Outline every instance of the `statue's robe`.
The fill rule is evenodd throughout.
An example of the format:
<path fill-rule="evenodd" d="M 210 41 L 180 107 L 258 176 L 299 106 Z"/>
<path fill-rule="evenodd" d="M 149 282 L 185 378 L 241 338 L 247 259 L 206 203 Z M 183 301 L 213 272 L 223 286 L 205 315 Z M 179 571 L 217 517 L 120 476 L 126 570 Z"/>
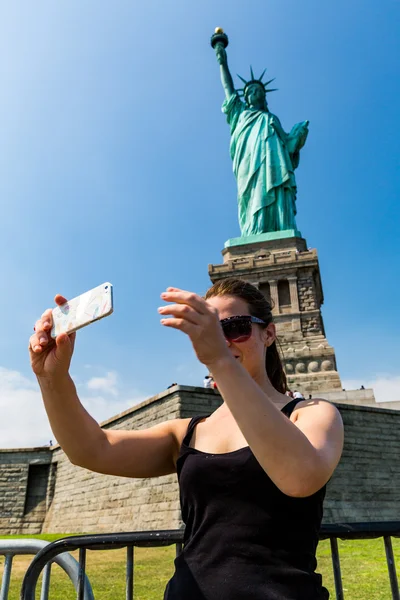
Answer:
<path fill-rule="evenodd" d="M 237 181 L 239 222 L 242 236 L 291 229 L 296 229 L 295 217 L 296 213 L 296 185 L 294 170 L 299 164 L 299 152 L 307 137 L 307 121 L 294 126 L 290 134 L 285 133 L 278 118 L 270 112 L 250 109 L 234 94 L 223 103 L 222 110 L 226 115 L 231 131 L 230 151 L 233 162 L 233 170 Z"/>

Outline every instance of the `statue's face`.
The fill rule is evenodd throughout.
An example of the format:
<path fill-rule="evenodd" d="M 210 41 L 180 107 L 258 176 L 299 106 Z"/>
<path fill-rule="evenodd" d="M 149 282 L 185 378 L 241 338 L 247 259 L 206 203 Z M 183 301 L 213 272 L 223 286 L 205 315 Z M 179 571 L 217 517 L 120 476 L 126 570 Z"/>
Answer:
<path fill-rule="evenodd" d="M 266 102 L 266 96 L 264 88 L 260 85 L 256 84 L 252 84 L 247 87 L 246 93 L 246 100 L 248 105 L 252 108 L 259 110 L 265 110 L 267 105 Z"/>

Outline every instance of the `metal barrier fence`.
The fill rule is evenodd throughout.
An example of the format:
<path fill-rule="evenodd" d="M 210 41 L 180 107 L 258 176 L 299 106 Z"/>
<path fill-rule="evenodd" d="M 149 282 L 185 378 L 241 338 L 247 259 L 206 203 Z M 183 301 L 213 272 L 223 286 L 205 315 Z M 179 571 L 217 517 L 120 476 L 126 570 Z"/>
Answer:
<path fill-rule="evenodd" d="M 47 541 L 37 539 L 0 539 L 0 554 L 5 557 L 4 567 L 0 593 L 0 600 L 7 600 L 9 592 L 12 570 L 13 560 L 16 555 L 36 555 L 50 545 Z M 70 554 L 66 553 L 57 555 L 54 560 L 67 574 L 71 580 L 77 591 L 78 589 L 78 584 L 80 565 Z M 48 600 L 49 592 L 51 569 L 51 564 L 49 561 L 44 568 L 40 600 Z M 84 600 L 94 600 L 92 590 L 88 578 L 84 578 Z"/>
<path fill-rule="evenodd" d="M 400 537 L 400 521 L 393 522 L 375 522 L 335 524 L 329 525 L 323 525 L 320 532 L 320 539 L 330 539 L 332 561 L 336 594 L 336 600 L 344 600 L 344 594 L 341 574 L 340 561 L 337 542 L 338 538 L 344 540 L 355 540 L 383 538 L 385 550 L 389 576 L 392 600 L 400 600 L 399 590 L 392 544 L 391 537 Z"/>
<path fill-rule="evenodd" d="M 183 530 L 173 530 L 171 531 L 152 531 L 112 534 L 85 535 L 63 538 L 48 545 L 37 554 L 26 572 L 21 589 L 21 600 L 35 600 L 35 592 L 38 579 L 42 570 L 60 554 L 67 551 L 79 550 L 79 573 L 77 593 L 77 600 L 84 600 L 84 586 L 87 550 L 105 550 L 127 548 L 126 567 L 126 600 L 134 600 L 134 547 L 154 547 L 176 544 L 176 555 L 182 551 Z M 354 540 L 383 538 L 391 590 L 392 600 L 400 600 L 398 583 L 392 546 L 391 537 L 400 537 L 400 522 L 391 522 L 353 523 L 323 525 L 320 534 L 320 539 L 330 539 L 331 549 L 336 595 L 336 600 L 344 600 L 344 596 L 337 540 Z"/>

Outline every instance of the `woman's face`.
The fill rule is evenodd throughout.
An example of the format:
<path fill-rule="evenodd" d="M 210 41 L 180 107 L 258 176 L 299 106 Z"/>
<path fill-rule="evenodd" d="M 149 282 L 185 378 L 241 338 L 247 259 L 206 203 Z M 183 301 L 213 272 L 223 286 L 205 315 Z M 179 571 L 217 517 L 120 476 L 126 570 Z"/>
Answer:
<path fill-rule="evenodd" d="M 260 381 L 265 377 L 265 355 L 267 347 L 272 344 L 276 336 L 274 323 L 270 323 L 267 327 L 263 327 L 257 324 L 252 324 L 252 332 L 251 336 L 247 341 L 238 343 L 227 341 L 228 346 L 233 355 L 243 366 L 255 380 Z M 218 310 L 220 320 L 234 316 L 251 315 L 247 303 L 243 300 L 234 296 L 215 296 L 206 301 Z"/>

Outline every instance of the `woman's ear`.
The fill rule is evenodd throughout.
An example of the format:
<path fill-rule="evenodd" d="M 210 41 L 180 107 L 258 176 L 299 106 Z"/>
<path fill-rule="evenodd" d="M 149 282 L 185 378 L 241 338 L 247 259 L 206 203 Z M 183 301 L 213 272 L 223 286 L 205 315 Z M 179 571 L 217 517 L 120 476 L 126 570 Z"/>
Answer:
<path fill-rule="evenodd" d="M 263 334 L 265 346 L 269 347 L 273 344 L 276 339 L 276 328 L 274 323 L 270 323 L 267 327 L 263 329 Z"/>

